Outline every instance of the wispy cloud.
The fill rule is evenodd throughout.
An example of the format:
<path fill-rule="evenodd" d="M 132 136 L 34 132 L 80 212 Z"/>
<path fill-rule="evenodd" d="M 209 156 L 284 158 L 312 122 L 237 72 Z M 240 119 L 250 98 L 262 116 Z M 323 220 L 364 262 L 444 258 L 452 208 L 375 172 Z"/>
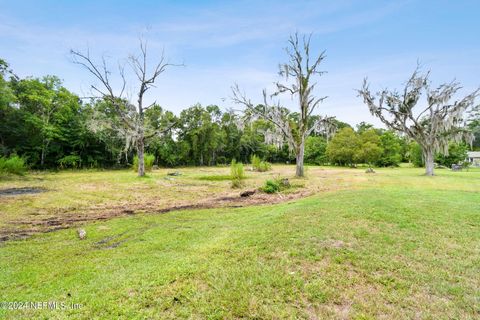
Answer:
<path fill-rule="evenodd" d="M 187 67 L 169 70 L 160 78 L 157 89 L 152 90 L 150 97 L 175 112 L 198 102 L 231 107 L 230 88 L 236 82 L 256 101 L 260 101 L 262 88 L 273 89 L 273 83 L 277 78 L 277 64 L 285 59 L 283 49 L 291 32 L 314 33 L 315 50 L 327 49 L 325 68 L 329 73 L 319 80 L 318 94 L 330 96 L 319 110 L 349 122 L 374 121 L 364 109 L 354 90 L 366 75 L 378 86 L 394 87 L 399 85 L 415 65 L 417 57 L 425 62 L 442 81 L 456 76 L 468 87 L 479 84 L 470 73 L 480 74 L 479 45 L 452 49 L 432 42 L 431 48 L 414 47 L 415 35 L 407 22 L 398 29 L 397 20 L 407 21 L 411 15 L 423 14 L 417 8 L 410 14 L 407 9 L 420 3 L 406 0 L 393 2 L 341 0 L 337 1 L 249 1 L 219 2 L 207 5 L 194 3 L 189 7 L 183 3 L 163 4 L 154 9 L 147 6 L 135 6 L 136 14 L 128 11 L 128 3 L 124 9 L 116 7 L 114 12 L 92 11 L 91 16 L 85 14 L 74 24 L 67 21 L 49 24 L 17 15 L 0 14 L 0 53 L 21 76 L 55 74 L 63 78 L 70 89 L 81 94 L 87 92 L 92 79 L 88 73 L 71 63 L 68 52 L 72 48 L 83 50 L 90 49 L 93 56 L 110 55 L 113 63 L 138 50 L 138 35 L 146 31 L 153 60 L 163 49 L 173 62 L 185 62 Z M 393 31 L 408 39 L 409 43 L 398 45 Z M 293 106 L 293 102 L 285 98 L 285 104 Z M 68 3 L 58 4 L 68 9 Z M 430 18 L 421 16 L 419 22 Z M 424 37 L 415 41 L 429 41 Z M 48 14 L 47 10 L 37 14 Z"/>

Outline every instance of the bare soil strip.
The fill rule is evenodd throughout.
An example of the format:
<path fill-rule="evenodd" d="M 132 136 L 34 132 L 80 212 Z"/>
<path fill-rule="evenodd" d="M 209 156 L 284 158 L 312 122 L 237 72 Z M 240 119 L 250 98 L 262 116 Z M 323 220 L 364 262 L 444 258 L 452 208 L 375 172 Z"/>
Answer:
<path fill-rule="evenodd" d="M 48 190 L 42 188 L 28 187 L 24 187 L 22 188 L 14 188 L 0 189 L 0 197 L 3 196 L 12 196 L 30 194 L 34 194 L 44 192 Z"/>
<path fill-rule="evenodd" d="M 179 204 L 167 207 L 161 207 L 153 201 L 142 203 L 132 203 L 125 205 L 92 207 L 78 211 L 56 210 L 55 216 L 46 218 L 37 218 L 17 220 L 10 221 L 7 227 L 0 229 L 0 243 L 8 240 L 29 238 L 33 234 L 50 232 L 82 225 L 87 222 L 107 220 L 112 218 L 143 213 L 148 214 L 164 214 L 172 211 L 197 209 L 228 208 L 242 207 L 254 205 L 273 204 L 288 201 L 307 196 L 312 194 L 312 192 L 303 190 L 298 192 L 286 194 L 267 194 L 257 192 L 251 196 L 245 197 L 237 196 L 214 198 L 207 199 L 196 203 L 191 203 Z"/>

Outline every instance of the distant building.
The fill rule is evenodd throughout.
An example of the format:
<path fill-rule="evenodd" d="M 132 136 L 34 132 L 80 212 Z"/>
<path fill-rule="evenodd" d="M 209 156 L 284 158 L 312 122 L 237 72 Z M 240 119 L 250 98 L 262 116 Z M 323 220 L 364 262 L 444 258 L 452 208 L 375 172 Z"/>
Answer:
<path fill-rule="evenodd" d="M 480 151 L 468 151 L 467 154 L 467 161 L 472 164 L 471 165 L 476 167 L 480 167 Z"/>

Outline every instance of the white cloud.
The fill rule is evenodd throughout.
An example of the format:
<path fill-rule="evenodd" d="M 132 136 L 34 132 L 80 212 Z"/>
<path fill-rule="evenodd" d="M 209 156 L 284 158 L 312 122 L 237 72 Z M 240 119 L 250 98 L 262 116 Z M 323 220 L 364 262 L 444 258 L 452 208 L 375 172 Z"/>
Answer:
<path fill-rule="evenodd" d="M 321 3 L 310 1 L 283 3 L 276 1 L 262 2 L 261 6 L 256 0 L 220 4 L 213 8 L 193 10 L 149 24 L 147 34 L 153 58 L 165 47 L 166 55 L 172 58 L 172 62 L 186 62 L 186 68 L 172 68 L 160 77 L 157 89 L 153 89 L 148 98 L 175 112 L 199 102 L 229 107 L 233 106 L 229 99 L 232 85 L 237 82 L 254 101 L 261 102 L 261 89 L 266 88 L 273 91 L 273 83 L 277 78 L 277 64 L 284 58 L 282 49 L 288 34 L 296 30 L 307 33 L 315 32 L 315 40 L 347 30 L 353 30 L 385 18 L 410 2 L 406 1 L 387 3 L 381 6 L 350 1 L 340 1 Z M 82 95 L 87 95 L 92 78 L 86 71 L 71 63 L 68 52 L 72 48 L 83 50 L 90 47 L 92 55 L 98 57 L 105 53 L 111 55 L 113 63 L 137 51 L 139 35 L 146 27 L 135 21 L 126 21 L 121 30 L 111 29 L 99 29 L 94 25 L 51 27 L 33 24 L 0 15 L 0 52 L 20 76 L 54 74 L 64 79 L 67 87 Z M 340 120 L 355 123 L 366 121 L 379 124 L 369 113 L 353 89 L 360 87 L 363 78 L 367 75 L 375 87 L 399 87 L 413 69 L 418 57 L 434 70 L 435 80 L 448 81 L 452 73 L 462 82 L 468 73 L 480 74 L 479 65 L 474 66 L 465 61 L 472 61 L 478 50 L 459 53 L 454 51 L 401 53 L 387 56 L 372 56 L 370 61 L 363 61 L 352 52 L 346 60 L 340 61 L 336 56 L 328 56 L 324 66 L 328 73 L 319 81 L 318 94 L 330 96 L 319 108 L 319 112 L 337 116 Z M 292 106 L 293 102 L 286 98 L 285 104 Z M 471 80 L 467 87 L 472 87 Z"/>

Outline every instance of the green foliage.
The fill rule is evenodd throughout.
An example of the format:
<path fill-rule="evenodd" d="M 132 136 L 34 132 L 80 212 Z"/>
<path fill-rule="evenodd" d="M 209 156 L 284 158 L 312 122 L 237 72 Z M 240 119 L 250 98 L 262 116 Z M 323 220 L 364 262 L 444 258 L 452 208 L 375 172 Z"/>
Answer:
<path fill-rule="evenodd" d="M 260 165 L 261 161 L 260 157 L 256 156 L 258 155 L 255 155 L 255 154 L 251 156 L 251 162 L 252 166 L 254 169 L 258 167 Z"/>
<path fill-rule="evenodd" d="M 362 145 L 359 151 L 358 155 L 361 160 L 361 162 L 368 164 L 370 166 L 380 160 L 383 150 L 380 146 L 372 142 L 367 142 L 363 144 Z"/>
<path fill-rule="evenodd" d="M 267 180 L 266 179 L 265 184 L 262 188 L 262 191 L 266 193 L 274 193 L 279 192 L 281 188 L 279 182 L 276 180 Z"/>
<path fill-rule="evenodd" d="M 392 132 L 374 128 L 370 125 L 365 123 L 358 124 L 359 130 L 358 134 L 350 128 L 345 128 L 339 131 L 327 145 L 327 156 L 332 163 L 342 165 L 353 165 L 359 163 L 365 163 L 370 166 L 374 165 L 381 166 L 397 166 L 402 159 L 402 140 Z"/>
<path fill-rule="evenodd" d="M 277 178 L 273 179 L 266 180 L 264 186 L 260 188 L 263 192 L 268 193 L 274 193 L 282 191 L 291 187 L 290 183 L 289 183 L 288 179 L 283 179 L 279 177 L 275 177 Z"/>
<path fill-rule="evenodd" d="M 242 186 L 242 180 L 245 179 L 244 167 L 242 163 L 237 163 L 235 159 L 233 159 L 231 163 L 230 170 L 230 175 L 232 184 L 232 188 L 238 188 Z"/>
<path fill-rule="evenodd" d="M 145 171 L 150 171 L 152 170 L 155 159 L 155 156 L 151 154 L 147 153 L 145 153 L 144 156 L 144 163 Z M 136 155 L 135 154 L 132 167 L 134 171 L 138 171 L 138 156 Z"/>
<path fill-rule="evenodd" d="M 322 165 L 328 162 L 328 159 L 326 153 L 327 143 L 325 138 L 316 136 L 308 136 L 305 142 L 305 156 L 304 160 L 306 164 L 317 165 Z"/>
<path fill-rule="evenodd" d="M 7 158 L 8 157 L 0 157 L 0 174 L 9 174 L 22 175 L 26 172 L 27 168 L 25 164 L 25 161 L 20 157 L 16 155 L 14 155 Z"/>
<path fill-rule="evenodd" d="M 368 128 L 361 132 L 359 136 L 359 147 L 355 156 L 358 162 L 365 163 L 371 166 L 379 161 L 383 153 L 383 149 L 380 145 L 380 137 L 374 129 Z"/>
<path fill-rule="evenodd" d="M 54 76 L 21 79 L 14 76 L 7 63 L 0 58 L 0 155 L 17 154 L 28 161 L 29 167 L 36 168 L 127 167 L 134 156 L 134 146 L 125 147 L 126 137 L 122 130 L 123 122 L 115 107 L 107 101 L 101 100 L 84 103 L 74 94 L 66 89 L 59 78 Z M 147 138 L 145 152 L 154 155 L 158 165 L 170 167 L 186 165 L 207 165 L 228 164 L 233 159 L 246 163 L 253 159 L 252 165 L 256 171 L 267 171 L 271 169 L 270 163 L 294 163 L 295 157 L 286 144 L 279 146 L 265 143 L 265 131 L 273 129 L 273 125 L 262 119 L 254 119 L 246 124 L 242 116 L 231 111 L 222 112 L 220 107 L 214 105 L 204 106 L 197 104 L 182 111 L 178 117 L 156 105 L 145 110 L 145 124 L 150 129 L 162 129 L 168 123 L 175 123 L 173 128 L 162 135 Z M 359 123 L 357 134 L 349 124 L 334 119 L 339 131 L 329 143 L 321 136 L 307 136 L 305 143 L 305 164 L 322 165 L 329 161 L 334 164 L 353 165 L 359 162 L 370 162 L 380 166 L 394 166 L 401 160 L 408 160 L 409 149 L 406 143 L 391 132 L 373 128 L 369 123 Z M 376 140 L 362 149 L 362 134 L 373 130 L 379 136 L 381 141 Z M 286 119 L 291 122 L 294 135 L 298 135 L 299 112 L 286 112 Z M 472 126 L 478 128 L 478 116 L 474 116 Z M 310 126 L 319 116 L 312 116 L 308 120 Z M 380 148 L 384 151 L 378 159 Z"/>
<path fill-rule="evenodd" d="M 377 165 L 385 167 L 390 166 L 397 166 L 402 160 L 402 144 L 401 146 L 402 140 L 396 135 L 390 131 L 385 131 L 380 137 L 381 142 L 381 146 L 383 150 L 381 157 L 376 161 Z"/>
<path fill-rule="evenodd" d="M 272 167 L 271 163 L 265 161 L 261 161 L 259 165 L 256 170 L 260 172 L 264 172 L 269 171 L 273 168 Z"/>
<path fill-rule="evenodd" d="M 409 145 L 409 153 L 408 157 L 410 162 L 415 166 L 418 167 L 422 167 L 424 164 L 421 146 L 417 143 L 412 141 Z"/>
<path fill-rule="evenodd" d="M 61 169 L 70 168 L 74 169 L 79 168 L 81 162 L 81 158 L 77 155 L 68 155 L 58 160 L 58 163 Z"/>
<path fill-rule="evenodd" d="M 466 161 L 465 160 L 467 157 L 467 153 L 468 149 L 467 145 L 463 144 L 454 143 L 450 143 L 449 146 L 448 151 L 448 155 L 438 154 L 435 158 L 435 162 L 439 164 L 450 168 L 453 164 L 461 164 Z"/>
<path fill-rule="evenodd" d="M 360 142 L 358 137 L 352 128 L 346 127 L 337 132 L 328 144 L 326 150 L 327 155 L 330 162 L 334 164 L 343 165 L 353 165 L 357 163 L 357 159 L 356 154 L 358 153 L 359 149 Z"/>
<path fill-rule="evenodd" d="M 241 180 L 245 178 L 244 167 L 242 163 L 240 162 L 237 163 L 235 159 L 233 159 L 231 163 L 230 170 L 231 178 L 234 179 L 239 179 Z"/>
<path fill-rule="evenodd" d="M 66 89 L 59 78 L 54 76 L 21 79 L 14 76 L 7 63 L 0 58 L 0 156 L 15 153 L 27 160 L 32 168 L 83 167 L 125 167 L 131 162 L 134 155 L 134 146 L 125 147 L 126 137 L 122 129 L 124 125 L 115 107 L 108 101 L 98 100 L 85 104 L 77 96 Z M 204 107 L 198 104 L 182 111 L 179 117 L 155 104 L 145 112 L 145 126 L 151 129 L 163 129 L 166 123 L 175 123 L 173 128 L 162 135 L 150 137 L 146 143 L 145 151 L 155 156 L 157 164 L 170 167 L 184 165 L 208 165 L 227 164 L 234 158 L 244 163 L 248 162 L 253 153 L 266 162 L 257 167 L 262 171 L 269 170 L 270 166 L 266 161 L 285 163 L 293 159 L 286 145 L 279 147 L 265 143 L 264 132 L 273 126 L 260 118 L 241 128 L 238 124 L 242 122 L 241 116 L 232 112 L 222 112 L 218 106 L 212 105 Z M 64 158 L 75 154 L 81 159 Z"/>
<path fill-rule="evenodd" d="M 265 172 L 271 170 L 271 164 L 268 162 L 261 160 L 261 158 L 256 155 L 252 155 L 251 158 L 251 162 L 253 170 L 260 172 Z"/>

